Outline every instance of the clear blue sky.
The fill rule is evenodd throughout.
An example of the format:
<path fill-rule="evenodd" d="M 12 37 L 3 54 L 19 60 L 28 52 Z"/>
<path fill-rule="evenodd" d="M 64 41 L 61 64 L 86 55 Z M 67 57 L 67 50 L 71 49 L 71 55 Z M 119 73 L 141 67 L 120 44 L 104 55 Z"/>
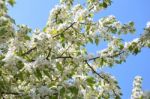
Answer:
<path fill-rule="evenodd" d="M 126 63 L 119 65 L 118 65 L 111 69 L 106 69 L 106 71 L 108 71 L 117 78 L 122 89 L 123 94 L 122 99 L 129 99 L 130 97 L 131 92 L 132 88 L 132 82 L 135 76 L 140 74 L 143 78 L 143 89 L 146 90 L 150 90 L 150 49 L 144 48 L 143 48 L 141 53 L 135 56 L 131 55 L 128 57 Z M 100 13 L 99 12 L 95 18 L 96 21 L 100 18 L 111 14 L 116 16 L 122 23 L 125 23 L 131 20 L 135 22 L 137 31 L 135 35 L 130 35 L 124 36 L 125 41 L 126 40 L 131 40 L 134 38 L 138 37 L 142 33 L 143 29 L 148 21 L 150 21 L 150 0 L 113 0 L 112 6 L 111 6 L 106 10 Z M 60 1 L 58 0 L 17 0 L 17 4 L 13 7 L 15 8 L 10 8 L 9 13 L 16 21 L 17 24 L 26 24 L 33 29 L 38 28 L 42 29 L 45 25 L 48 18 L 49 12 L 52 7 Z M 88 45 L 87 49 L 91 52 L 98 50 L 102 47 L 99 46 L 97 47 L 89 45 Z"/>

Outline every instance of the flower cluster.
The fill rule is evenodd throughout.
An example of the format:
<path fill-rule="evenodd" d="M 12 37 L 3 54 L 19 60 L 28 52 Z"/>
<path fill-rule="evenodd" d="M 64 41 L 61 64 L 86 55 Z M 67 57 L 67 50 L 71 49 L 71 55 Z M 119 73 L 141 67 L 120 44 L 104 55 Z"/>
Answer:
<path fill-rule="evenodd" d="M 73 4 L 74 0 L 60 0 L 60 3 L 64 3 L 69 6 L 71 6 Z"/>
<path fill-rule="evenodd" d="M 145 30 L 142 36 L 142 38 L 141 38 L 144 43 L 144 45 L 150 47 L 150 22 L 148 22 L 146 26 Z"/>
<path fill-rule="evenodd" d="M 83 22 L 83 24 L 86 20 L 89 13 L 87 9 L 85 9 L 80 5 L 79 4 L 73 7 L 75 8 L 72 9 L 73 13 L 73 16 L 71 17 L 73 17 L 75 22 Z"/>
<path fill-rule="evenodd" d="M 42 86 L 38 88 L 34 88 L 30 90 L 30 95 L 32 99 L 39 99 L 44 98 L 45 99 L 49 99 L 49 95 L 51 94 L 51 90 L 46 86 Z"/>
<path fill-rule="evenodd" d="M 108 7 L 111 3 L 111 0 L 102 0 L 104 1 L 98 0 L 87 0 L 88 5 L 90 10 L 93 12 L 97 12 L 105 8 L 107 8 L 107 5 Z M 91 10 L 91 8 L 92 8 L 92 9 Z"/>
<path fill-rule="evenodd" d="M 142 81 L 142 77 L 140 76 L 136 76 L 133 83 L 133 88 L 132 92 L 131 99 L 141 99 L 143 96 L 143 92 L 141 86 Z"/>
<path fill-rule="evenodd" d="M 4 16 L 0 16 L 0 44 L 2 44 L 8 41 L 10 37 L 12 37 L 14 33 L 14 29 L 12 21 L 10 17 Z"/>
<path fill-rule="evenodd" d="M 65 4 L 60 4 L 62 5 L 57 5 L 51 10 L 49 19 L 48 24 L 48 25 L 53 25 L 53 21 L 54 22 L 59 23 L 65 22 L 63 21 L 66 20 L 68 18 L 69 14 L 67 8 Z M 52 24 L 51 24 L 51 23 L 52 23 Z"/>

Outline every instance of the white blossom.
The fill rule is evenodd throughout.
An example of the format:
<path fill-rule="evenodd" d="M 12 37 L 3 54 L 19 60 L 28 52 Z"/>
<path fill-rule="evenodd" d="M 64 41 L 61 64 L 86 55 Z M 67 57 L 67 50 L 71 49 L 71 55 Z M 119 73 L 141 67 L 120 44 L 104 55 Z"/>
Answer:
<path fill-rule="evenodd" d="M 76 14 L 75 12 L 74 21 L 77 22 L 85 22 L 86 18 L 86 17 L 88 14 L 88 10 L 86 9 L 79 9 L 81 10 L 77 10 Z"/>
<path fill-rule="evenodd" d="M 143 97 L 143 92 L 141 86 L 142 81 L 142 77 L 140 76 L 136 76 L 133 82 L 133 88 L 132 92 L 131 99 L 139 99 Z"/>
<path fill-rule="evenodd" d="M 150 28 L 150 22 L 147 22 L 146 28 Z"/>
<path fill-rule="evenodd" d="M 135 39 L 131 42 L 136 42 L 136 43 L 141 39 L 137 38 Z"/>
<path fill-rule="evenodd" d="M 47 86 L 40 86 L 42 87 L 38 88 L 38 93 L 41 94 L 39 95 L 43 97 L 50 94 L 51 91 L 50 90 Z"/>
<path fill-rule="evenodd" d="M 40 56 L 37 58 L 36 59 L 32 64 L 33 64 L 33 68 L 37 68 L 42 69 L 46 67 L 44 66 L 50 66 L 50 62 L 49 61 L 44 58 L 46 57 L 40 57 Z"/>

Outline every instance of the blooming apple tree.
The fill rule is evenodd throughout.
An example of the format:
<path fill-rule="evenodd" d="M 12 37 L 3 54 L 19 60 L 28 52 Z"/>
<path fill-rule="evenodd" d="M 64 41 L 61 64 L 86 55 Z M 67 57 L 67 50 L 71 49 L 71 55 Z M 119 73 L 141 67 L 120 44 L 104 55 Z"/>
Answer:
<path fill-rule="evenodd" d="M 111 67 L 115 66 L 116 64 L 120 64 L 126 61 L 127 56 L 131 54 L 135 55 L 139 53 L 143 47 L 150 47 L 150 23 L 148 23 L 140 37 L 133 40 L 129 42 L 124 42 L 123 38 L 120 38 L 120 35 L 135 32 L 134 23 L 130 22 L 123 24 L 120 22 L 112 15 L 100 18 L 98 22 L 94 21 L 93 18 L 96 13 L 105 9 L 111 4 L 111 0 L 86 0 L 84 4 L 77 4 L 72 0 L 60 0 L 60 4 L 56 5 L 51 11 L 46 25 L 43 30 L 37 29 L 33 31 L 26 25 L 16 25 L 14 20 L 7 13 L 7 6 L 13 6 L 15 2 L 14 0 L 0 0 L 0 98 L 7 99 L 107 99 L 111 98 L 116 99 L 120 99 L 122 94 L 119 86 L 115 77 L 105 72 L 98 72 L 97 70 L 98 68 Z M 97 55 L 92 55 L 87 52 L 86 45 L 90 43 L 98 45 L 102 42 L 105 42 L 109 45 L 105 49 L 97 51 Z M 134 97 L 134 93 L 139 93 L 134 90 L 133 92 L 132 99 L 139 99 L 141 98 Z M 140 77 L 135 78 L 140 82 Z M 140 93 L 139 97 L 143 96 Z"/>

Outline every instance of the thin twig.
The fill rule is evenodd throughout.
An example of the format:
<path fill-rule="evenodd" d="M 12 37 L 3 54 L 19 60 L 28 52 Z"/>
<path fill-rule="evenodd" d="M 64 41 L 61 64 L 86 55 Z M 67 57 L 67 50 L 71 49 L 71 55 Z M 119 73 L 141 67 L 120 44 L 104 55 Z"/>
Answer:
<path fill-rule="evenodd" d="M 111 84 L 109 80 L 102 76 L 97 72 L 96 73 L 96 69 L 95 71 L 94 68 L 87 62 L 89 61 L 85 61 L 88 66 L 92 71 L 94 73 L 100 77 L 100 78 L 104 80 L 111 86 Z M 115 91 L 116 90 L 112 89 L 113 93 L 114 93 L 115 97 L 119 97 L 118 96 Z"/>
<path fill-rule="evenodd" d="M 8 95 L 12 95 L 21 96 L 24 95 L 22 93 L 14 92 L 0 92 L 1 95 L 6 95 L 4 94 Z"/>
<path fill-rule="evenodd" d="M 74 22 L 68 26 L 64 31 L 52 37 L 54 38 L 64 33 L 65 32 L 75 24 L 77 22 Z"/>
<path fill-rule="evenodd" d="M 47 56 L 46 59 L 49 60 L 49 57 L 51 53 L 51 48 L 49 48 L 49 51 Z"/>
<path fill-rule="evenodd" d="M 61 57 L 56 57 L 53 59 L 62 59 L 60 58 L 64 59 L 68 59 L 66 58 L 70 59 L 68 58 L 73 59 L 73 57 L 69 56 L 59 56 Z"/>
<path fill-rule="evenodd" d="M 112 58 L 120 55 L 126 51 L 122 50 L 119 53 L 113 55 L 109 55 L 104 57 L 109 57 Z M 93 58 L 88 59 L 87 61 L 91 61 L 94 60 L 95 61 L 96 59 L 98 59 L 98 58 L 104 58 L 100 56 L 98 56 Z M 86 60 L 85 61 L 86 61 Z"/>
<path fill-rule="evenodd" d="M 38 48 L 34 47 L 32 48 L 26 52 L 21 55 L 24 56 L 31 53 L 32 51 L 37 49 Z"/>

